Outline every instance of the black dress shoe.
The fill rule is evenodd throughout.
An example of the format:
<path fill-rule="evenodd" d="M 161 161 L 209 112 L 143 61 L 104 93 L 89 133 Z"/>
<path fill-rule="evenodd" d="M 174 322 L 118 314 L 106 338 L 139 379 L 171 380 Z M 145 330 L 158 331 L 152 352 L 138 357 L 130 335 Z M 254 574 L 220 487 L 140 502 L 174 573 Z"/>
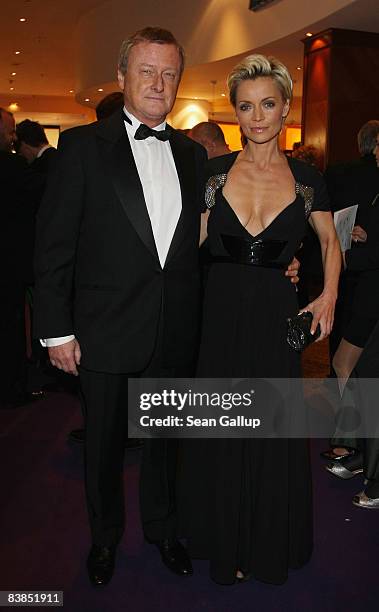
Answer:
<path fill-rule="evenodd" d="M 191 576 L 193 572 L 191 561 L 185 548 L 177 539 L 164 539 L 156 543 L 161 555 L 163 562 L 169 570 L 178 575 L 185 576 Z"/>
<path fill-rule="evenodd" d="M 90 551 L 87 561 L 87 566 L 89 578 L 91 582 L 94 586 L 104 586 L 109 583 L 113 575 L 115 559 L 115 548 L 93 545 Z"/>
<path fill-rule="evenodd" d="M 81 428 L 82 429 L 75 429 L 71 431 L 68 435 L 68 439 L 77 443 L 84 443 L 85 437 L 85 430 Z"/>

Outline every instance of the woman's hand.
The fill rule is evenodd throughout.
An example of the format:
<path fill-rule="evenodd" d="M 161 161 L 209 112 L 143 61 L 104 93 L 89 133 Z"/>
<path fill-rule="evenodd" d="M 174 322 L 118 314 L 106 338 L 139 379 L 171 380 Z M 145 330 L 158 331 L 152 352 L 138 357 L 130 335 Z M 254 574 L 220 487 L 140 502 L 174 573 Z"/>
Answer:
<path fill-rule="evenodd" d="M 331 332 L 333 326 L 336 297 L 334 297 L 330 294 L 323 292 L 317 299 L 310 303 L 299 312 L 304 312 L 308 311 L 313 314 L 313 318 L 311 328 L 311 334 L 314 334 L 317 328 L 318 324 L 320 324 L 321 334 L 317 341 L 320 341 L 327 337 Z"/>
<path fill-rule="evenodd" d="M 295 284 L 299 283 L 299 278 L 298 274 L 300 266 L 300 262 L 294 257 L 290 264 L 285 272 L 285 276 L 290 277 L 291 282 Z"/>
<path fill-rule="evenodd" d="M 361 226 L 357 225 L 353 227 L 352 234 L 352 238 L 353 242 L 366 242 L 367 240 L 367 233 Z"/>

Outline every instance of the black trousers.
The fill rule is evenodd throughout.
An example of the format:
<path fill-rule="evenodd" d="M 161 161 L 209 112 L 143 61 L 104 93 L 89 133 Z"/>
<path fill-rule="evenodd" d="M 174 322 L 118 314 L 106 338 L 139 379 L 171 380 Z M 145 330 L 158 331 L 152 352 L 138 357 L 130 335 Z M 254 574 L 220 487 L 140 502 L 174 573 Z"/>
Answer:
<path fill-rule="evenodd" d="M 0 302 L 0 328 L 3 345 L 5 349 L 4 355 L 0 361 L 2 374 L 1 379 L 1 400 L 5 402 L 14 400 L 26 392 L 27 378 L 27 365 L 26 350 L 25 327 L 25 284 L 15 282 L 2 285 L 2 296 Z"/>
<path fill-rule="evenodd" d="M 86 433 L 85 452 L 85 481 L 87 505 L 93 544 L 108 546 L 117 545 L 122 536 L 125 524 L 123 472 L 128 413 L 127 406 L 128 374 L 115 374 L 94 372 L 81 367 L 80 377 Z M 145 535 L 148 540 L 157 540 L 175 536 L 176 522 L 176 514 L 175 485 L 178 455 L 178 445 L 176 440 L 157 439 L 144 441 L 140 483 L 140 500 L 142 521 Z M 171 368 L 163 367 L 160 337 L 157 348 L 149 365 L 143 372 L 129 374 L 134 377 L 183 377 L 192 375 L 192 365 Z"/>

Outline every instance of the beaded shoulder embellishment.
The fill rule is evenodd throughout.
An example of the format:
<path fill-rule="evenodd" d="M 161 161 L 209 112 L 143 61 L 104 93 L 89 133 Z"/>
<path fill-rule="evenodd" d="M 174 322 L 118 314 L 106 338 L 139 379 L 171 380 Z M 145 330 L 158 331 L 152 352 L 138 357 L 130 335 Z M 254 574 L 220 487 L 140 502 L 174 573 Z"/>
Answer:
<path fill-rule="evenodd" d="M 227 177 L 226 173 L 222 174 L 212 175 L 208 180 L 206 185 L 205 194 L 205 203 L 207 208 L 210 209 L 215 205 L 215 197 L 217 189 L 221 188 L 225 185 Z"/>
<path fill-rule="evenodd" d="M 311 214 L 314 197 L 314 187 L 306 186 L 300 183 L 296 182 L 295 187 L 295 193 L 301 195 L 304 200 L 304 207 L 306 219 L 308 219 L 309 215 Z"/>

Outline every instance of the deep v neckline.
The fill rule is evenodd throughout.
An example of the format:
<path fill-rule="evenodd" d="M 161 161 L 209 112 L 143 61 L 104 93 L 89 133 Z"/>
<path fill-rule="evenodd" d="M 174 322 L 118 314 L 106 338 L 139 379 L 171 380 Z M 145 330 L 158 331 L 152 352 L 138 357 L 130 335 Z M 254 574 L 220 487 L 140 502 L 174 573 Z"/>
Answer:
<path fill-rule="evenodd" d="M 297 190 L 298 188 L 298 182 L 295 177 L 293 173 L 289 159 L 286 155 L 285 157 L 288 167 L 295 182 L 295 198 L 281 210 L 263 230 L 254 235 L 245 228 L 247 227 L 243 225 L 235 211 L 225 196 L 223 190 L 224 184 L 220 190 L 223 199 L 237 221 L 239 225 L 251 238 L 256 239 L 269 229 L 276 220 L 281 217 L 282 214 L 296 203 L 298 196 Z M 237 154 L 232 164 L 228 170 L 227 175 L 234 165 L 237 159 L 238 155 Z"/>
<path fill-rule="evenodd" d="M 246 229 L 246 228 L 241 222 L 238 216 L 224 195 L 222 188 L 221 193 L 222 198 L 225 202 L 227 207 L 231 212 L 233 216 L 236 220 L 238 224 L 250 237 L 254 239 L 254 240 L 258 238 L 270 228 L 282 215 L 285 211 L 294 205 L 297 201 L 298 196 L 296 195 L 294 200 L 283 208 L 273 219 L 263 230 L 254 235 Z"/>

